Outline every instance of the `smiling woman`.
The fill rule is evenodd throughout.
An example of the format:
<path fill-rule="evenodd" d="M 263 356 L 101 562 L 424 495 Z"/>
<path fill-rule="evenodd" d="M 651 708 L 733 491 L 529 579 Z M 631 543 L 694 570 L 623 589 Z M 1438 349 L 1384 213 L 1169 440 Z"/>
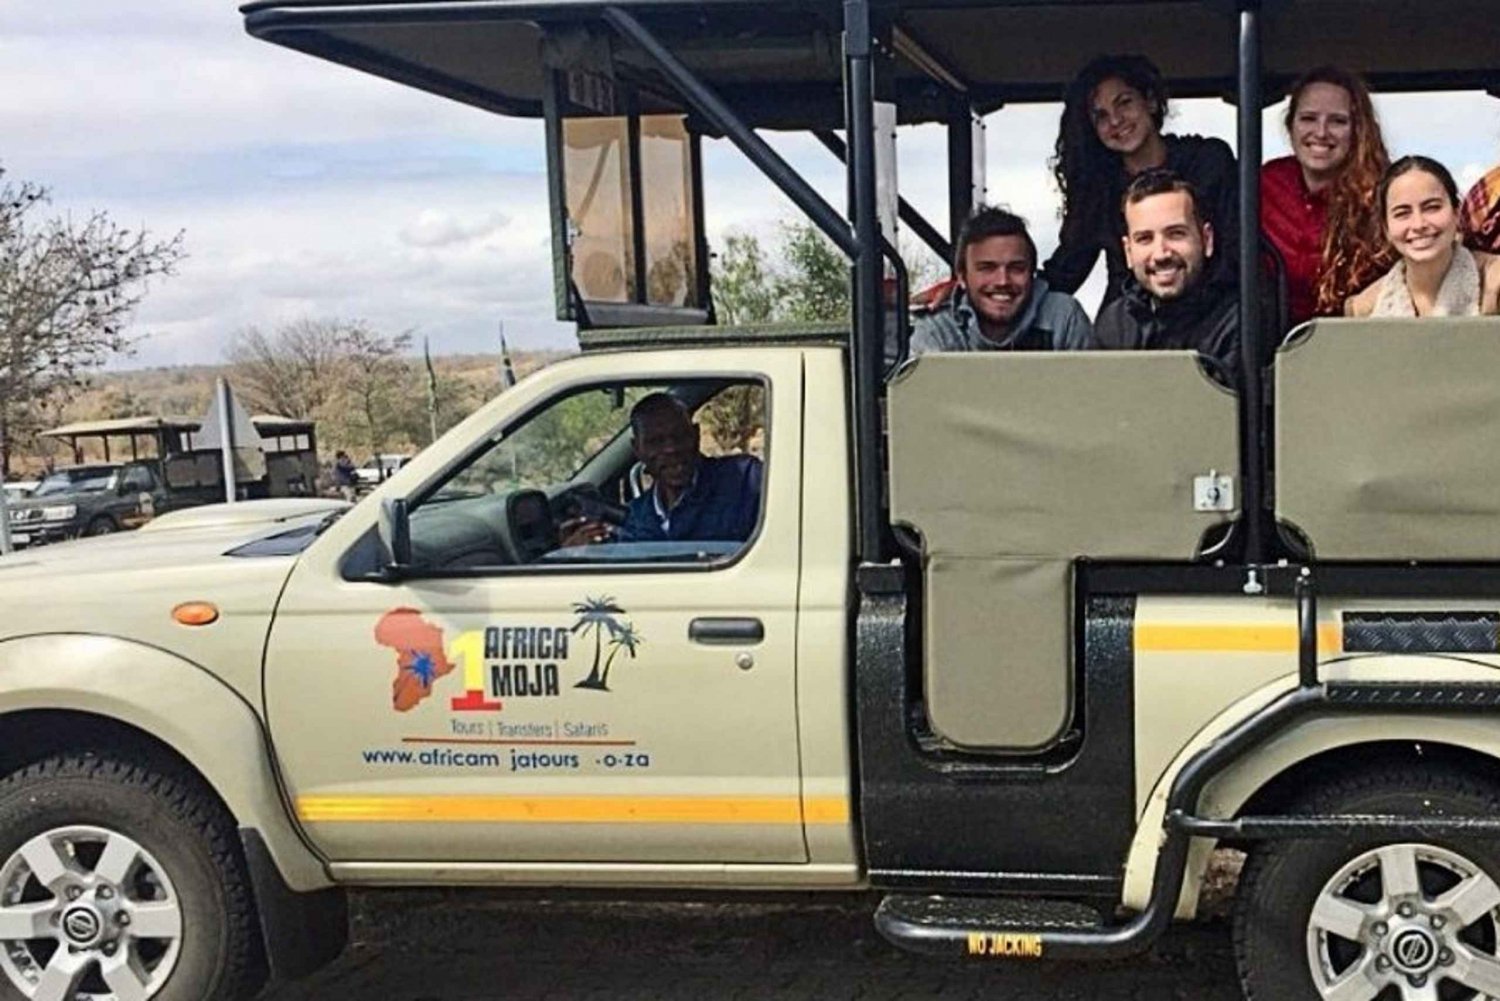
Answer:
<path fill-rule="evenodd" d="M 1156 65 L 1140 55 L 1098 57 L 1085 66 L 1068 88 L 1052 165 L 1064 205 L 1059 247 L 1045 265 L 1042 273 L 1053 289 L 1073 294 L 1084 283 L 1102 251 L 1109 273 L 1102 304 L 1107 304 L 1122 294 L 1129 271 L 1121 243 L 1126 231 L 1119 204 L 1130 179 L 1148 170 L 1165 167 L 1191 182 L 1201 195 L 1204 214 L 1225 240 L 1221 266 L 1232 268 L 1239 213 L 1234 154 L 1223 140 L 1201 136 L 1162 134 L 1168 111 L 1168 89 Z"/>
<path fill-rule="evenodd" d="M 1443 164 L 1424 156 L 1407 156 L 1390 166 L 1379 188 L 1378 204 L 1390 245 L 1400 258 L 1384 278 L 1348 302 L 1347 311 L 1353 316 L 1415 317 L 1492 315 L 1500 311 L 1500 257 L 1470 250 L 1462 245 L 1458 219 L 1459 195 L 1455 180 Z"/>
<path fill-rule="evenodd" d="M 1294 155 L 1271 160 L 1262 167 L 1261 227 L 1265 238 L 1279 255 L 1287 283 L 1289 320 L 1295 326 L 1317 315 L 1337 315 L 1346 297 L 1368 285 L 1391 261 L 1371 195 L 1389 161 L 1380 126 L 1366 85 L 1358 76 L 1337 67 L 1327 66 L 1308 71 L 1293 87 L 1284 122 Z"/>

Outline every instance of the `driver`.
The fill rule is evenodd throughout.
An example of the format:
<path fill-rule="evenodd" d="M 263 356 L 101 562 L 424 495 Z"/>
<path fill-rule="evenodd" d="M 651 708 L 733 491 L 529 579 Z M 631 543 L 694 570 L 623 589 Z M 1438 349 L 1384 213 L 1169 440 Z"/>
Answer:
<path fill-rule="evenodd" d="M 631 411 L 632 451 L 652 480 L 652 488 L 631 502 L 624 522 L 612 533 L 616 541 L 745 541 L 752 535 L 758 519 L 763 471 L 761 460 L 749 455 L 706 457 L 700 453 L 700 432 L 685 404 L 670 394 L 657 391 L 640 400 Z M 610 540 L 612 527 L 593 518 L 576 518 L 559 527 L 562 547 Z"/>

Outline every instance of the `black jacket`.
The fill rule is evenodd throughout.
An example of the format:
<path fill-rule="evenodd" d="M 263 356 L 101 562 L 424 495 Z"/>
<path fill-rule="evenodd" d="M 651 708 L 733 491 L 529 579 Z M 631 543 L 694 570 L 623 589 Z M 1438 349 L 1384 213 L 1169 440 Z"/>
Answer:
<path fill-rule="evenodd" d="M 1122 245 L 1125 229 L 1120 205 L 1128 179 L 1121 165 L 1114 174 L 1104 200 L 1071 212 L 1062 222 L 1059 246 L 1043 267 L 1042 273 L 1054 291 L 1073 293 L 1086 281 L 1102 249 L 1106 260 L 1108 279 L 1102 302 L 1107 305 L 1120 295 L 1129 272 Z M 1216 245 L 1229 272 L 1233 274 L 1238 252 L 1238 178 L 1234 154 L 1223 140 L 1195 135 L 1164 135 L 1167 152 L 1165 166 L 1193 184 L 1203 202 L 1201 206 L 1214 228 Z"/>
<path fill-rule="evenodd" d="M 1225 268 L 1211 268 L 1206 278 L 1180 299 L 1157 303 L 1132 276 L 1127 278 L 1122 295 L 1102 309 L 1094 324 L 1094 348 L 1110 350 L 1195 350 L 1213 359 L 1222 370 L 1222 380 L 1231 385 L 1238 385 L 1239 355 L 1239 302 L 1234 282 L 1223 277 Z"/>

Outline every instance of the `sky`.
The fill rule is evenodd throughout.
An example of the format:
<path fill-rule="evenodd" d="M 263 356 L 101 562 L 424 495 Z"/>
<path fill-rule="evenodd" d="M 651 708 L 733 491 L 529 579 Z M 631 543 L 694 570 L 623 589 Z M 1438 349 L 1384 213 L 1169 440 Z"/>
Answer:
<path fill-rule="evenodd" d="M 235 332 L 305 318 L 362 319 L 383 332 L 412 331 L 438 354 L 494 351 L 501 324 L 512 348 L 565 349 L 575 344 L 572 326 L 555 321 L 541 124 L 502 118 L 249 38 L 234 4 L 225 0 L 13 0 L 0 6 L 0 164 L 8 181 L 33 180 L 52 189 L 51 212 L 81 218 L 95 209 L 164 237 L 183 231 L 188 255 L 174 276 L 154 284 L 131 323 L 138 349 L 114 368 L 221 362 Z M 1500 101 L 1477 94 L 1378 96 L 1377 105 L 1392 155 L 1423 151 L 1448 163 L 1466 186 L 1500 157 Z M 1057 105 L 1006 108 L 988 118 L 988 196 L 1029 218 L 1044 256 L 1054 246 L 1058 200 L 1046 167 L 1057 125 Z M 705 143 L 705 202 L 711 243 L 736 230 L 774 238 L 779 222 L 798 212 L 727 142 Z M 945 217 L 946 166 L 942 132 L 932 127 L 903 131 L 897 143 L 902 194 L 937 223 Z M 811 138 L 773 134 L 767 137 L 835 205 L 843 204 L 843 168 Z M 1177 101 L 1168 130 L 1233 138 L 1233 110 L 1221 101 Z M 1286 153 L 1278 107 L 1266 111 L 1266 155 Z M 1079 295 L 1092 311 L 1101 287 L 1098 273 Z"/>

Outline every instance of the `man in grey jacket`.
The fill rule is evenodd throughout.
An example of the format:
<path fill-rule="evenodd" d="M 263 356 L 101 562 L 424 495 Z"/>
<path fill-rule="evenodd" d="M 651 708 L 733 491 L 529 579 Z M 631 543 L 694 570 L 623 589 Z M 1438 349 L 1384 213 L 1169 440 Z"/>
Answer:
<path fill-rule="evenodd" d="M 948 296 L 930 304 L 916 320 L 910 353 L 1010 350 L 1075 350 L 1089 347 L 1092 328 L 1082 307 L 1071 295 L 1051 291 L 1046 281 L 1037 275 L 1037 250 L 1023 219 L 1003 209 L 983 206 L 967 220 L 960 233 L 955 253 L 956 286 Z"/>

